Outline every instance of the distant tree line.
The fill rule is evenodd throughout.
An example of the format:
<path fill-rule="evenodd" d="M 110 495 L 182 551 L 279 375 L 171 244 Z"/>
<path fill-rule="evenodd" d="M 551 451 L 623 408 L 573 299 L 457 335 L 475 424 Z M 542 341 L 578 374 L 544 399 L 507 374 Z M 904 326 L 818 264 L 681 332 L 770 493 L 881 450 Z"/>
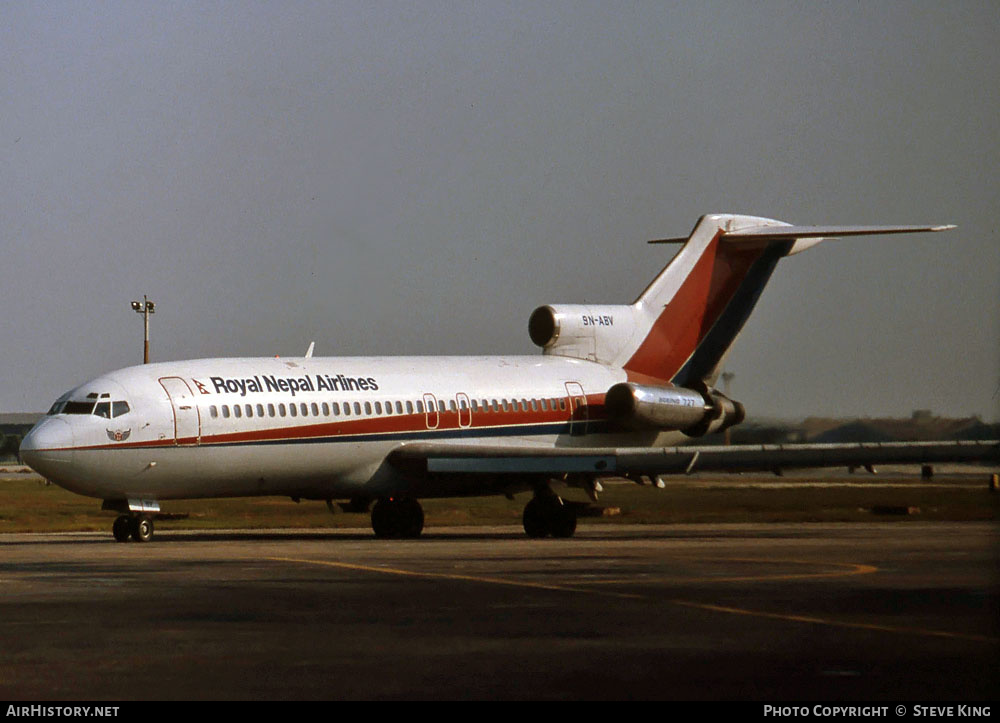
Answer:
<path fill-rule="evenodd" d="M 18 434 L 6 434 L 0 433 L 0 462 L 7 461 L 19 461 L 19 446 L 22 440 L 22 435 Z"/>

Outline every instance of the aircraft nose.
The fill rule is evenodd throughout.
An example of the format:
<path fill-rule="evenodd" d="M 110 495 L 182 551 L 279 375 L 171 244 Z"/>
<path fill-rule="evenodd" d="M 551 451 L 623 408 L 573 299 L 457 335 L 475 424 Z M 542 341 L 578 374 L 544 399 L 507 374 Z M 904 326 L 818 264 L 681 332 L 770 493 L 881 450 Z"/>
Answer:
<path fill-rule="evenodd" d="M 72 461 L 72 452 L 74 441 L 72 427 L 67 421 L 56 418 L 48 418 L 43 420 L 30 430 L 21 442 L 19 452 L 21 459 L 38 473 L 50 479 L 61 477 L 59 471 Z"/>

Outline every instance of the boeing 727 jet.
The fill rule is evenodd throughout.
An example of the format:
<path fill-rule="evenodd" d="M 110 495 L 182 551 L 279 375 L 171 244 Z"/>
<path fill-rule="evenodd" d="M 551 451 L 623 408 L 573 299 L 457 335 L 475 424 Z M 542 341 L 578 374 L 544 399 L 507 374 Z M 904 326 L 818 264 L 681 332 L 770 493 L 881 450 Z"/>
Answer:
<path fill-rule="evenodd" d="M 417 537 L 424 521 L 420 498 L 532 493 L 522 516 L 527 535 L 569 537 L 576 531 L 576 509 L 553 489 L 554 483 L 581 488 L 594 500 L 605 477 L 651 478 L 661 487 L 668 474 L 710 470 L 773 470 L 778 468 L 997 459 L 998 442 L 863 445 L 691 446 L 690 441 L 743 421 L 744 407 L 714 388 L 724 358 L 745 323 L 779 260 L 832 237 L 940 231 L 947 226 L 797 226 L 761 217 L 719 214 L 702 216 L 688 237 L 658 241 L 684 245 L 631 305 L 544 305 L 530 315 L 529 334 L 542 351 L 539 356 L 287 358 L 236 358 L 167 362 L 136 366 L 105 374 L 62 395 L 22 442 L 21 457 L 41 475 L 73 492 L 102 499 L 104 508 L 120 512 L 112 527 L 116 540 L 150 540 L 161 500 L 274 495 L 341 502 L 355 510 L 371 510 L 372 529 L 379 537 Z"/>

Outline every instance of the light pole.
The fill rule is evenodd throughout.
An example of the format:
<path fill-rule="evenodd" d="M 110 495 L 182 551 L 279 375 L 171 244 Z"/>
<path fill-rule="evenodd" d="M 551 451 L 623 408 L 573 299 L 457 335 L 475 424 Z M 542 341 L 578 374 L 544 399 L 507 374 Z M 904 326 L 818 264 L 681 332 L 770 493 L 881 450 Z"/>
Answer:
<path fill-rule="evenodd" d="M 155 312 L 155 304 L 144 295 L 144 302 L 132 301 L 131 306 L 136 312 L 144 315 L 144 364 L 149 364 L 149 315 Z"/>

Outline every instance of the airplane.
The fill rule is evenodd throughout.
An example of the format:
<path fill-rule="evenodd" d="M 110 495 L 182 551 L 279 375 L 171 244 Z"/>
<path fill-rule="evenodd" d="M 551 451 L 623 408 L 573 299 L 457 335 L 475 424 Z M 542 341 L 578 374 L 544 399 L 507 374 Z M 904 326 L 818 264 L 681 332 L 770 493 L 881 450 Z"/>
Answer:
<path fill-rule="evenodd" d="M 1000 459 L 1000 442 L 899 443 L 874 445 L 694 446 L 686 443 L 742 422 L 744 407 L 713 388 L 727 353 L 739 334 L 779 260 L 835 237 L 944 231 L 954 226 L 797 226 L 769 218 L 731 214 L 702 215 L 689 236 L 649 242 L 683 244 L 676 254 L 631 305 L 543 305 L 529 315 L 529 336 L 543 351 L 538 356 L 401 357 L 312 357 L 278 358 L 223 358 L 143 364 L 108 373 L 64 393 L 20 444 L 21 458 L 42 476 L 73 492 L 103 500 L 103 509 L 119 512 L 111 530 L 116 541 L 150 541 L 162 500 L 271 495 L 339 503 L 344 509 L 369 513 L 376 537 L 415 538 L 423 532 L 422 498 L 533 493 L 523 510 L 523 528 L 529 537 L 572 537 L 581 503 L 562 499 L 552 484 L 581 488 L 595 502 L 606 477 L 623 477 L 664 487 L 669 474 L 840 466 Z"/>

